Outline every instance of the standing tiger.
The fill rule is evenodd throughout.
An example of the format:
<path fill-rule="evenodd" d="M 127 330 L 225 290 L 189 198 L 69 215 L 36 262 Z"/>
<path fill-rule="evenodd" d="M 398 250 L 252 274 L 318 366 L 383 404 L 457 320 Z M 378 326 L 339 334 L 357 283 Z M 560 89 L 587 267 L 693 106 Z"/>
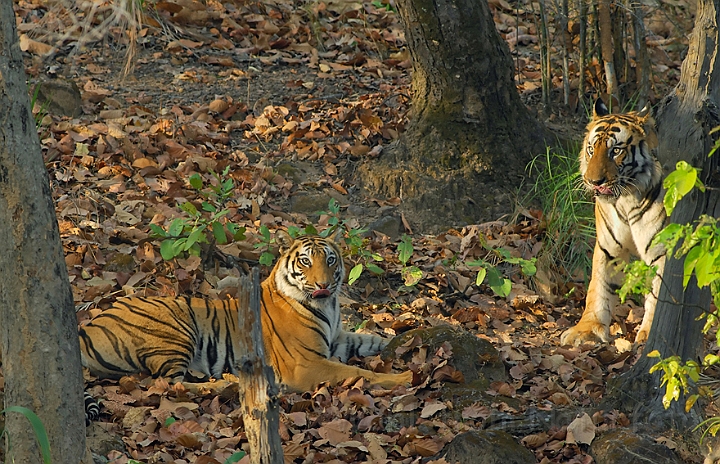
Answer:
<path fill-rule="evenodd" d="M 657 145 L 654 123 L 647 110 L 622 114 L 610 114 L 601 99 L 595 102 L 593 113 L 580 154 L 580 171 L 584 184 L 595 195 L 595 211 L 597 238 L 593 254 L 592 273 L 586 300 L 586 308 L 578 324 L 561 334 L 561 344 L 578 345 L 587 341 L 609 341 L 609 328 L 612 310 L 617 301 L 616 291 L 623 279 L 623 274 L 615 269 L 615 262 L 627 263 L 631 255 L 639 258 L 649 265 L 657 265 L 658 273 L 652 281 L 652 291 L 645 299 L 645 314 L 635 339 L 637 343 L 645 342 L 651 328 L 665 260 L 664 246 L 651 246 L 652 239 L 665 226 L 666 216 L 663 204 L 662 169 L 653 152 Z"/>
<path fill-rule="evenodd" d="M 328 359 L 334 356 L 344 362 L 354 356 L 365 356 L 378 353 L 387 343 L 381 336 L 342 331 L 338 297 L 345 273 L 340 249 L 333 240 L 314 236 L 304 236 L 294 239 L 281 230 L 276 236 L 281 248 L 281 255 L 268 278 L 262 283 L 261 304 L 261 322 L 267 362 L 273 367 L 277 380 L 287 389 L 294 391 L 309 391 L 322 382 L 336 383 L 350 377 L 364 377 L 371 382 L 387 387 L 410 383 L 413 372 L 398 374 L 377 373 Z M 181 381 L 189 367 L 217 379 L 225 371 L 236 373 L 235 365 L 241 354 L 237 347 L 238 319 L 238 300 L 210 300 L 191 298 L 130 298 L 117 301 L 115 306 L 101 313 L 80 329 L 79 334 L 83 363 L 95 376 L 114 377 L 140 372 Z"/>

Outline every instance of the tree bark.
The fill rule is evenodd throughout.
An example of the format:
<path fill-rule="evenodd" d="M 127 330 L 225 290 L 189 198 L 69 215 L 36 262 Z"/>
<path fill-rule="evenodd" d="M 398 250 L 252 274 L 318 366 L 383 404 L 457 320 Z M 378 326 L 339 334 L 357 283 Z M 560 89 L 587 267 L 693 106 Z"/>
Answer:
<path fill-rule="evenodd" d="M 360 175 L 368 192 L 374 196 L 400 197 L 407 217 L 424 231 L 433 232 L 448 226 L 493 220 L 514 209 L 513 199 L 531 156 L 544 151 L 545 131 L 529 113 L 520 100 L 513 80 L 513 65 L 508 46 L 498 35 L 487 0 L 398 0 L 398 6 L 413 64 L 412 78 L 413 100 L 409 126 L 403 136 L 376 161 L 370 161 L 361 167 Z"/>
<path fill-rule="evenodd" d="M 23 406 L 36 412 L 48 432 L 53 463 L 79 463 L 85 453 L 85 437 L 83 389 L 75 312 L 47 175 L 33 118 L 30 110 L 23 62 L 15 28 L 15 18 L 11 0 L 0 0 L 0 225 L 0 267 L 2 274 L 0 281 L 0 325 L 6 406 Z M 37 463 L 41 461 L 35 437 L 28 421 L 16 412 L 6 416 L 6 440 L 12 445 L 11 456 L 15 463 Z"/>
<path fill-rule="evenodd" d="M 666 172 L 673 170 L 677 161 L 683 160 L 700 169 L 703 183 L 712 188 L 703 193 L 696 190 L 679 203 L 669 221 L 682 224 L 694 221 L 703 213 L 720 218 L 720 194 L 719 155 L 707 156 L 714 143 L 709 131 L 720 124 L 720 69 L 714 65 L 720 57 L 720 36 L 718 25 L 720 18 L 720 1 L 699 0 L 694 28 L 687 56 L 682 65 L 680 82 L 671 94 L 663 100 L 657 113 L 657 122 L 659 138 L 658 157 Z M 686 291 L 682 289 L 683 259 L 675 259 L 668 255 L 663 275 L 663 284 L 660 292 L 653 325 L 644 352 L 648 353 L 657 349 L 663 357 L 677 355 L 686 360 L 697 360 L 701 354 L 701 322 L 695 319 L 710 307 L 710 296 L 707 290 L 699 290 L 692 279 Z M 634 412 L 635 421 L 649 424 L 660 429 L 672 427 L 683 429 L 697 424 L 700 416 L 694 411 L 689 414 L 684 413 L 684 401 L 675 404 L 667 411 L 663 409 L 660 399 L 664 393 L 664 388 L 660 388 L 659 372 L 651 376 L 647 371 L 656 361 L 643 356 L 629 372 L 617 379 L 608 399 Z"/>
<path fill-rule="evenodd" d="M 268 366 L 265 360 L 260 311 L 261 289 L 258 267 L 252 271 L 252 278 L 246 276 L 240 279 L 238 296 L 239 308 L 247 308 L 247 311 L 239 311 L 239 324 L 241 335 L 240 346 L 245 348 L 244 355 L 237 366 L 239 382 L 240 399 L 243 406 L 243 420 L 250 447 L 250 463 L 255 464 L 280 464 L 284 463 L 283 452 L 278 430 L 279 426 L 278 387 L 275 381 L 272 367 Z"/>

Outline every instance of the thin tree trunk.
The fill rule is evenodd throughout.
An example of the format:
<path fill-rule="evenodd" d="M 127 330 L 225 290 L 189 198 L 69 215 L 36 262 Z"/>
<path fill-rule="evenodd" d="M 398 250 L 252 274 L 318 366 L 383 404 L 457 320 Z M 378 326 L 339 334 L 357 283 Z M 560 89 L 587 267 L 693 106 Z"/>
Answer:
<path fill-rule="evenodd" d="M 650 87 L 649 82 L 650 70 L 650 66 L 645 39 L 644 12 L 640 3 L 636 1 L 632 1 L 633 25 L 633 42 L 635 51 L 636 61 L 635 69 L 636 73 L 636 81 L 638 88 L 638 101 L 637 108 L 639 109 L 644 107 L 648 100 Z"/>
<path fill-rule="evenodd" d="M 601 51 L 606 77 L 607 93 L 610 97 L 614 96 L 617 97 L 617 79 L 614 62 L 613 35 L 613 25 L 611 20 L 610 7 L 610 0 L 599 0 L 598 5 L 598 15 Z M 612 97 L 608 101 L 612 102 Z"/>
<path fill-rule="evenodd" d="M 586 52 L 587 50 L 587 7 L 586 0 L 579 0 L 579 25 L 580 29 L 579 34 L 579 53 L 578 76 L 579 80 L 578 85 L 578 99 L 581 103 L 584 101 L 585 87 L 585 76 L 587 60 Z"/>
<path fill-rule="evenodd" d="M 564 105 L 569 105 L 570 89 L 569 64 L 570 56 L 571 38 L 568 29 L 568 21 L 569 15 L 568 0 L 563 0 L 562 4 L 561 22 L 563 45 L 563 99 Z"/>
<path fill-rule="evenodd" d="M 238 292 L 239 308 L 248 310 L 239 310 L 239 324 L 241 336 L 240 345 L 245 354 L 238 365 L 240 399 L 243 406 L 243 420 L 250 447 L 250 463 L 255 464 L 280 464 L 284 462 L 283 451 L 279 435 L 278 387 L 274 380 L 273 369 L 266 364 L 262 334 L 260 306 L 261 290 L 258 267 L 252 271 L 252 277 L 245 276 L 241 278 Z"/>
<path fill-rule="evenodd" d="M 687 56 L 682 65 L 680 83 L 661 104 L 657 117 L 659 139 L 658 156 L 666 171 L 673 169 L 679 159 L 701 169 L 702 180 L 712 188 L 703 193 L 696 191 L 681 201 L 671 217 L 671 222 L 683 224 L 693 221 L 703 214 L 720 217 L 720 178 L 718 174 L 720 155 L 707 156 L 714 143 L 709 131 L 720 124 L 720 70 L 715 64 L 720 58 L 720 34 L 718 28 L 720 17 L 720 1 L 700 0 Z M 692 279 L 686 291 L 682 289 L 683 261 L 669 256 L 663 274 L 663 285 L 660 292 L 653 325 L 644 352 L 658 350 L 663 357 L 678 355 L 685 360 L 697 360 L 700 355 L 702 337 L 700 333 L 702 321 L 696 321 L 697 316 L 710 308 L 710 296 L 708 290 L 699 291 Z M 615 383 L 608 400 L 634 412 L 635 422 L 644 422 L 662 430 L 671 427 L 682 429 L 695 425 L 699 419 L 696 413 L 686 414 L 683 409 L 684 402 L 676 403 L 667 411 L 663 409 L 660 399 L 664 393 L 664 388 L 659 388 L 659 372 L 651 376 L 647 371 L 656 361 L 643 356 L 626 375 L 622 375 Z"/>
<path fill-rule="evenodd" d="M 44 165 L 34 121 L 30 110 L 23 63 L 15 28 L 15 18 L 11 0 L 0 0 L 0 225 L 0 267 L 2 274 L 0 281 L 0 325 L 6 406 L 23 406 L 35 412 L 41 419 L 48 433 L 53 462 L 60 464 L 80 462 L 85 453 L 85 434 L 81 371 L 75 312 L 47 175 Z M 6 416 L 6 437 L 11 444 L 13 463 L 41 463 L 35 436 L 27 420 L 16 412 Z"/>

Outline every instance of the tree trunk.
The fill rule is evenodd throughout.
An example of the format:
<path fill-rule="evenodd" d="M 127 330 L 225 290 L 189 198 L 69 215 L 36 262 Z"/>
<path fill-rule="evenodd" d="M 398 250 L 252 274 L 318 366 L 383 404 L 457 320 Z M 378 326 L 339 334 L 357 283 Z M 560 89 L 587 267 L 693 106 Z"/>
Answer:
<path fill-rule="evenodd" d="M 34 120 L 30 111 L 23 62 L 15 28 L 15 18 L 11 0 L 0 0 L 0 225 L 0 267 L 2 274 L 0 281 L 0 323 L 3 369 L 5 381 L 4 406 L 23 406 L 35 412 L 41 419 L 48 433 L 53 463 L 79 463 L 85 453 L 85 438 L 83 390 L 75 312 L 47 175 L 42 157 Z M 8 462 L 36 464 L 41 461 L 35 437 L 28 421 L 18 413 L 9 413 L 6 418 L 6 435 L 11 447 Z"/>
<path fill-rule="evenodd" d="M 385 151 L 379 160 L 365 163 L 360 174 L 368 193 L 400 198 L 407 217 L 425 232 L 439 231 L 444 227 L 497 219 L 501 215 L 512 211 L 514 194 L 524 176 L 526 166 L 533 154 L 544 152 L 544 130 L 530 115 L 520 100 L 513 79 L 513 65 L 508 47 L 496 31 L 492 15 L 486 0 L 398 0 L 398 6 L 413 64 L 412 86 L 413 92 L 411 120 L 408 128 L 399 141 Z"/>
<path fill-rule="evenodd" d="M 240 399 L 243 406 L 243 416 L 244 426 L 250 447 L 250 464 L 282 464 L 284 460 L 282 447 L 278 429 L 279 425 L 278 387 L 275 381 L 272 367 L 268 366 L 265 360 L 261 320 L 261 288 L 257 266 L 253 271 L 251 277 L 241 277 L 238 294 L 239 308 L 247 308 L 247 311 L 239 311 L 239 326 L 241 335 L 240 346 L 245 354 L 239 362 L 237 367 L 239 382 Z"/>
<path fill-rule="evenodd" d="M 720 178 L 718 171 L 720 155 L 706 156 L 715 143 L 708 131 L 720 124 L 720 69 L 714 65 L 720 57 L 720 35 L 718 27 L 720 16 L 720 1 L 699 0 L 694 29 L 687 56 L 682 65 L 680 82 L 673 92 L 661 103 L 657 116 L 659 140 L 658 156 L 666 172 L 673 170 L 677 161 L 683 160 L 702 170 L 700 174 L 706 185 L 713 188 L 703 193 L 696 191 L 681 201 L 671 216 L 671 222 L 683 224 L 694 221 L 703 213 L 720 218 Z M 710 292 L 699 290 L 692 279 L 685 292 L 682 287 L 683 261 L 669 256 L 664 269 L 662 286 L 652 328 L 644 352 L 648 353 L 657 349 L 663 357 L 678 355 L 685 360 L 697 360 L 701 353 L 701 321 L 694 320 L 704 311 L 710 310 Z M 659 387 L 659 373 L 650 376 L 647 371 L 655 363 L 654 359 L 642 357 L 631 370 L 616 380 L 609 399 L 634 412 L 635 422 L 645 422 L 659 428 L 686 428 L 697 424 L 699 417 L 695 412 L 687 415 L 684 411 L 684 400 L 665 411 L 660 401 L 665 389 Z"/>

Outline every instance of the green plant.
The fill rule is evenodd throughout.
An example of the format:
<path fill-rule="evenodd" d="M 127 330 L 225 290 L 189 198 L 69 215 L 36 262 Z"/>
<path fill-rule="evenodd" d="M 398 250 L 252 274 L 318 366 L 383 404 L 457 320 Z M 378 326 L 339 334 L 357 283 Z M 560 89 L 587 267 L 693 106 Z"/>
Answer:
<path fill-rule="evenodd" d="M 27 408 L 19 406 L 11 406 L 0 411 L 0 414 L 6 414 L 9 412 L 21 413 L 30 423 L 37 441 L 40 448 L 43 464 L 50 464 L 51 462 L 50 448 L 49 441 L 46 430 L 41 420 L 34 412 Z M 7 432 L 4 429 L 0 435 L 1 438 Z M 10 454 L 10 450 L 8 450 L 8 454 Z"/>
<path fill-rule="evenodd" d="M 422 279 L 423 273 L 416 265 L 408 266 L 407 264 L 412 256 L 414 249 L 412 242 L 412 238 L 406 234 L 403 234 L 397 248 L 398 250 L 398 258 L 403 266 L 401 270 L 401 275 L 403 279 L 405 287 L 413 287 Z"/>
<path fill-rule="evenodd" d="M 237 451 L 230 456 L 225 460 L 224 464 L 233 464 L 238 462 L 247 454 L 243 451 Z"/>
<path fill-rule="evenodd" d="M 160 251 L 163 259 L 170 260 L 185 253 L 195 256 L 200 256 L 202 250 L 201 244 L 211 245 L 228 243 L 228 232 L 233 241 L 245 240 L 245 228 L 223 219 L 230 211 L 225 206 L 233 193 L 234 187 L 234 179 L 227 177 L 230 168 L 226 168 L 221 174 L 210 171 L 216 183 L 205 184 L 199 174 L 195 173 L 189 177 L 189 183 L 203 199 L 200 210 L 191 202 L 187 201 L 179 205 L 180 209 L 189 216 L 174 219 L 166 230 L 156 224 L 149 224 L 153 238 L 161 239 Z"/>
<path fill-rule="evenodd" d="M 475 282 L 478 286 L 487 280 L 487 284 L 496 295 L 503 297 L 507 297 L 511 289 L 511 281 L 502 274 L 497 266 L 503 263 L 519 266 L 522 273 L 528 277 L 535 275 L 537 270 L 536 265 L 536 258 L 526 259 L 512 256 L 509 250 L 501 247 L 497 248 L 491 247 L 485 242 L 481 242 L 482 246 L 488 251 L 488 255 L 483 259 L 478 259 L 464 263 L 470 267 L 479 267 Z"/>
<path fill-rule="evenodd" d="M 573 280 L 579 276 L 587 277 L 591 268 L 592 243 L 595 236 L 595 226 L 592 202 L 581 187 L 582 181 L 579 169 L 578 146 L 571 151 L 553 152 L 548 148 L 545 154 L 535 157 L 529 164 L 526 170 L 535 181 L 528 192 L 521 201 L 522 206 L 538 205 L 542 212 L 541 225 L 544 229 L 543 244 L 537 259 L 547 268 L 556 272 L 567 280 Z"/>
<path fill-rule="evenodd" d="M 392 4 L 389 1 L 385 0 L 373 0 L 372 3 L 373 6 L 379 9 L 385 9 L 386 11 L 395 13 L 396 11 Z"/>
<path fill-rule="evenodd" d="M 269 251 L 271 246 L 274 241 L 271 237 L 269 229 L 266 225 L 262 225 L 259 229 L 260 235 L 260 242 L 253 245 L 256 248 L 265 248 L 265 251 L 262 252 L 258 262 L 263 265 L 270 266 L 273 262 L 275 258 L 273 254 Z"/>
<path fill-rule="evenodd" d="M 40 127 L 41 122 L 48 113 L 48 109 L 51 102 L 48 98 L 48 100 L 44 101 L 39 110 L 34 116 L 34 118 L 36 129 Z M 36 84 L 32 94 L 30 105 L 31 110 L 34 108 L 39 96 L 41 86 L 39 82 L 38 84 Z"/>
<path fill-rule="evenodd" d="M 717 218 L 702 215 L 695 224 L 669 224 L 657 234 L 652 244 L 662 244 L 676 258 L 684 257 L 683 287 L 687 288 L 691 276 L 695 276 L 698 288 L 709 287 L 715 303 L 716 308 L 720 307 L 720 229 Z M 678 400 L 681 391 L 685 394 L 689 393 L 690 385 L 687 378 L 697 382 L 702 366 L 693 360 L 684 362 L 675 355 L 661 360 L 651 368 L 650 373 L 662 370 L 662 384 L 666 389 L 662 400 L 664 407 L 668 408 L 673 400 Z M 683 160 L 676 164 L 676 170 L 667 176 L 663 183 L 666 193 L 664 200 L 666 212 L 670 215 L 680 199 L 694 188 L 704 191 L 705 187 L 698 178 L 698 170 L 690 166 Z M 702 333 L 707 333 L 720 318 L 720 309 L 704 314 L 706 322 Z M 702 365 L 703 369 L 720 362 L 720 356 L 710 353 L 703 358 Z M 684 408 L 689 411 L 700 395 L 700 393 L 688 395 Z M 720 417 L 708 423 L 713 435 L 720 429 Z M 661 354 L 655 349 L 647 356 L 660 358 Z M 718 141 L 708 156 L 715 152 L 720 144 Z M 720 328 L 715 339 L 720 335 Z"/>
<path fill-rule="evenodd" d="M 384 270 L 374 263 L 383 261 L 383 257 L 367 248 L 369 241 L 364 235 L 368 229 L 360 228 L 353 228 L 349 226 L 349 221 L 341 219 L 340 214 L 340 207 L 334 199 L 330 199 L 328 206 L 328 211 L 320 211 L 319 214 L 328 216 L 328 228 L 319 233 L 322 237 L 327 237 L 334 234 L 345 244 L 349 259 L 355 263 L 348 273 L 348 285 L 352 285 L 361 276 L 364 268 L 376 275 L 384 274 Z"/>

